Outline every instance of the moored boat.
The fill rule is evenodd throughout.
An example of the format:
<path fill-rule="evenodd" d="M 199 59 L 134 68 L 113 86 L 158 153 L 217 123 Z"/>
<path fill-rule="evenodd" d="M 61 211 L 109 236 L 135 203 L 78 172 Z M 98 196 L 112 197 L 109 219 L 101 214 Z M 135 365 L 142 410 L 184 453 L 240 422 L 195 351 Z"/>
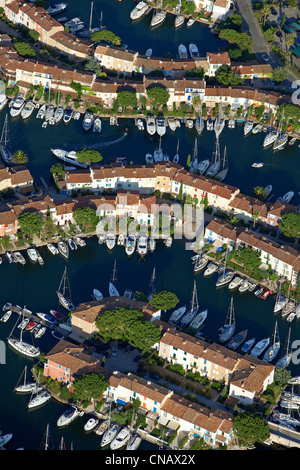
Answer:
<path fill-rule="evenodd" d="M 230 349 L 235 350 L 244 342 L 246 337 L 248 333 L 248 330 L 244 330 L 235 335 L 229 342 L 226 346 L 227 347 Z"/>

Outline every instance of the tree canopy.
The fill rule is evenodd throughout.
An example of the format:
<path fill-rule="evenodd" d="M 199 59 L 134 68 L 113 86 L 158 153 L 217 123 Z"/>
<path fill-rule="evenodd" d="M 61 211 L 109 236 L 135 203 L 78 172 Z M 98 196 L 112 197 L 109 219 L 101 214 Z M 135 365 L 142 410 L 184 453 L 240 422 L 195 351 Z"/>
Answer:
<path fill-rule="evenodd" d="M 233 29 L 227 29 L 222 29 L 219 36 L 221 40 L 222 39 L 226 40 L 231 44 L 236 44 L 240 49 L 244 51 L 246 50 L 250 51 L 252 48 L 253 44 L 253 40 L 249 34 L 245 33 L 241 33 Z"/>
<path fill-rule="evenodd" d="M 278 223 L 279 228 L 285 236 L 290 237 L 300 238 L 300 213 L 296 212 L 290 212 L 282 216 L 282 220 Z"/>
<path fill-rule="evenodd" d="M 249 447 L 253 446 L 256 443 L 263 442 L 270 437 L 270 432 L 268 423 L 261 417 L 251 413 L 247 412 L 241 412 L 234 418 L 233 427 L 234 434 L 238 438 L 242 445 Z"/>
<path fill-rule="evenodd" d="M 99 219 L 94 208 L 90 207 L 81 207 L 83 208 L 79 208 L 75 209 L 73 216 L 74 220 L 81 228 L 81 229 L 85 229 L 87 226 L 91 226 L 96 227 L 96 226 L 99 221 Z"/>
<path fill-rule="evenodd" d="M 125 308 L 121 307 L 116 309 L 103 311 L 96 321 L 96 326 L 98 329 L 99 335 L 108 341 L 111 339 L 118 339 L 129 343 L 129 344 L 142 350 L 149 350 L 153 345 L 159 341 L 160 337 L 160 331 L 152 322 L 145 320 L 142 313 L 135 309 Z"/>
<path fill-rule="evenodd" d="M 236 261 L 240 264 L 243 265 L 246 270 L 248 270 L 252 271 L 260 266 L 262 262 L 261 261 L 260 255 L 258 251 L 256 251 L 251 248 L 242 248 L 237 251 L 235 251 L 233 256 Z"/>
<path fill-rule="evenodd" d="M 171 309 L 171 308 L 175 308 L 179 301 L 178 297 L 173 293 L 168 291 L 161 291 L 154 294 L 150 302 L 150 305 L 155 308 L 165 311 Z"/>
<path fill-rule="evenodd" d="M 21 41 L 15 41 L 14 44 L 14 46 L 17 51 L 19 55 L 27 57 L 32 57 L 36 56 L 36 52 L 35 51 L 28 43 Z"/>
<path fill-rule="evenodd" d="M 75 391 L 74 394 L 75 398 L 82 401 L 101 398 L 102 394 L 108 388 L 108 383 L 105 377 L 101 374 L 92 372 L 80 376 L 74 381 L 72 385 Z"/>
<path fill-rule="evenodd" d="M 100 162 L 103 158 L 99 151 L 87 148 L 84 148 L 84 149 L 77 152 L 76 153 L 77 160 L 82 163 L 88 164 Z"/>
<path fill-rule="evenodd" d="M 98 43 L 102 41 L 110 43 L 114 45 L 119 46 L 121 45 L 121 41 L 120 37 L 117 36 L 111 31 L 105 29 L 93 33 L 91 36 L 91 40 L 95 43 Z"/>
<path fill-rule="evenodd" d="M 243 79 L 238 75 L 234 73 L 230 66 L 229 66 L 225 64 L 218 68 L 218 69 L 215 75 L 217 82 L 227 86 L 230 85 L 235 86 L 239 85 L 243 83 Z"/>
<path fill-rule="evenodd" d="M 132 91 L 120 91 L 117 96 L 117 98 L 119 106 L 124 107 L 125 109 L 128 107 L 132 108 L 136 108 L 138 105 L 138 103 L 136 95 L 137 94 Z"/>
<path fill-rule="evenodd" d="M 25 164 L 28 162 L 28 158 L 26 154 L 23 150 L 16 150 L 12 156 L 12 159 L 13 163 L 18 165 L 21 164 Z"/>
<path fill-rule="evenodd" d="M 283 81 L 287 78 L 288 74 L 288 70 L 284 67 L 277 67 L 273 69 L 272 76 L 273 80 L 277 83 L 279 83 Z"/>
<path fill-rule="evenodd" d="M 28 212 L 21 214 L 18 218 L 18 222 L 20 229 L 26 236 L 30 237 L 34 234 L 39 234 L 44 224 L 44 222 L 41 216 L 33 212 Z"/>
<path fill-rule="evenodd" d="M 153 107 L 158 108 L 164 105 L 166 105 L 170 97 L 170 95 L 166 88 L 165 88 L 158 86 L 153 86 L 147 89 L 147 95 L 151 102 Z"/>

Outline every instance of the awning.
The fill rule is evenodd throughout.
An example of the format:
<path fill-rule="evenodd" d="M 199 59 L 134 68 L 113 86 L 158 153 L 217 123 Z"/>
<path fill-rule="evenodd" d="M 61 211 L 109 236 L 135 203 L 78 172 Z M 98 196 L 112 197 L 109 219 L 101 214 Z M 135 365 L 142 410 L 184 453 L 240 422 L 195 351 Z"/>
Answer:
<path fill-rule="evenodd" d="M 297 48 L 292 51 L 292 52 L 296 57 L 300 57 L 300 47 Z"/>
<path fill-rule="evenodd" d="M 298 23 L 294 22 L 290 25 L 297 30 L 300 30 L 300 25 Z"/>
<path fill-rule="evenodd" d="M 123 400 L 119 398 L 118 397 L 117 402 L 118 404 L 126 406 L 124 405 L 126 405 L 126 401 Z"/>

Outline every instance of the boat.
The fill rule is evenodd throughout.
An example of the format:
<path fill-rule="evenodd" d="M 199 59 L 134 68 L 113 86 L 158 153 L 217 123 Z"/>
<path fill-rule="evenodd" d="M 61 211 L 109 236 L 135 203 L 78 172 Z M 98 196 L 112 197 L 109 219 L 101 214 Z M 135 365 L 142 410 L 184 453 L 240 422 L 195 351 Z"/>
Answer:
<path fill-rule="evenodd" d="M 63 107 L 59 106 L 58 106 L 55 111 L 54 115 L 54 119 L 57 124 L 61 119 L 62 119 L 64 115 L 64 111 Z"/>
<path fill-rule="evenodd" d="M 294 137 L 287 143 L 291 146 L 294 145 L 297 140 L 297 139 L 298 138 Z"/>
<path fill-rule="evenodd" d="M 198 302 L 197 291 L 196 283 L 194 280 L 194 286 L 190 309 L 182 318 L 180 324 L 181 327 L 185 327 L 189 325 L 197 315 L 199 308 Z"/>
<path fill-rule="evenodd" d="M 264 187 L 264 191 L 265 197 L 266 198 L 269 196 L 272 191 L 273 188 L 272 185 L 266 185 L 268 186 Z"/>
<path fill-rule="evenodd" d="M 222 115 L 222 108 L 220 107 L 218 116 L 217 117 L 214 123 L 214 129 L 216 137 L 218 138 L 223 130 L 225 125 L 225 121 Z"/>
<path fill-rule="evenodd" d="M 291 203 L 289 202 L 293 199 L 294 195 L 294 192 L 292 191 L 290 191 L 286 193 L 283 197 L 279 197 L 278 200 L 286 203 Z"/>
<path fill-rule="evenodd" d="M 189 45 L 189 52 L 191 59 L 197 60 L 200 57 L 199 52 L 197 45 L 193 42 L 192 41 Z"/>
<path fill-rule="evenodd" d="M 208 259 L 206 255 L 201 254 L 196 258 L 194 266 L 194 273 L 198 272 L 203 269 L 205 268 L 208 263 Z"/>
<path fill-rule="evenodd" d="M 57 243 L 59 253 L 65 258 L 68 259 L 69 257 L 69 248 L 67 243 L 63 240 L 59 240 L 58 245 Z"/>
<path fill-rule="evenodd" d="M 178 53 L 179 59 L 184 60 L 186 60 L 188 57 L 187 49 L 185 45 L 184 44 L 180 44 L 178 47 Z"/>
<path fill-rule="evenodd" d="M 196 316 L 192 321 L 189 326 L 191 328 L 196 329 L 200 329 L 206 319 L 208 314 L 208 310 L 206 309 L 196 315 Z"/>
<path fill-rule="evenodd" d="M 208 131 L 212 131 L 214 128 L 214 122 L 210 116 L 207 120 L 206 125 L 207 132 Z"/>
<path fill-rule="evenodd" d="M 82 114 L 78 111 L 74 113 L 73 118 L 74 120 L 78 121 L 80 119 L 81 115 Z"/>
<path fill-rule="evenodd" d="M 219 141 L 218 136 L 216 139 L 215 148 L 213 152 L 212 157 L 209 168 L 208 169 L 206 173 L 206 176 L 211 178 L 215 177 L 218 173 L 220 169 L 221 163 L 220 156 L 220 152 Z"/>
<path fill-rule="evenodd" d="M 67 21 L 66 24 L 67 26 L 72 27 L 83 24 L 83 22 L 80 17 L 76 17 L 72 18 L 73 19 Z"/>
<path fill-rule="evenodd" d="M 262 162 L 258 161 L 259 162 L 254 162 L 252 165 L 253 168 L 262 168 L 264 164 Z"/>
<path fill-rule="evenodd" d="M 133 233 L 129 233 L 125 244 L 125 253 L 129 256 L 130 256 L 134 253 L 136 245 L 136 237 Z"/>
<path fill-rule="evenodd" d="M 84 239 L 80 237 L 74 237 L 74 240 L 77 245 L 77 246 L 81 247 L 85 247 L 86 245 L 86 243 Z"/>
<path fill-rule="evenodd" d="M 37 322 L 36 322 L 32 320 L 31 322 L 30 320 L 25 328 L 25 331 L 29 331 L 33 330 L 33 328 L 37 326 Z"/>
<path fill-rule="evenodd" d="M 104 420 L 104 422 L 103 420 L 97 428 L 96 427 L 95 433 L 98 435 L 103 435 L 104 433 L 107 429 L 109 425 L 109 420 Z"/>
<path fill-rule="evenodd" d="M 115 286 L 116 280 L 116 259 L 114 262 L 113 273 L 113 275 L 111 280 L 109 283 L 109 295 L 112 296 L 120 296 L 119 292 Z"/>
<path fill-rule="evenodd" d="M 152 48 L 148 48 L 150 49 L 147 49 L 145 53 L 145 57 L 149 58 L 151 57 L 153 52 Z"/>
<path fill-rule="evenodd" d="M 228 120 L 228 128 L 233 129 L 235 128 L 235 119 L 231 118 Z"/>
<path fill-rule="evenodd" d="M 5 445 L 12 439 L 13 435 L 12 433 L 7 433 L 9 434 L 1 435 L 0 436 L 0 449 L 4 448 Z"/>
<path fill-rule="evenodd" d="M 204 122 L 203 120 L 199 115 L 195 122 L 195 128 L 199 136 L 202 134 L 204 127 Z"/>
<path fill-rule="evenodd" d="M 59 302 L 64 308 L 70 312 L 72 312 L 73 311 L 75 307 L 73 303 L 72 304 L 70 288 L 67 273 L 67 269 L 65 268 L 59 287 L 57 293 L 58 298 Z M 68 298 L 66 295 L 67 291 L 68 293 Z"/>
<path fill-rule="evenodd" d="M 235 274 L 233 271 L 224 271 L 223 269 L 221 270 L 216 283 L 216 287 L 220 287 L 226 284 L 230 283 L 233 278 Z"/>
<path fill-rule="evenodd" d="M 14 117 L 19 116 L 25 104 L 25 100 L 21 97 L 18 97 L 14 99 L 13 102 L 12 106 L 10 108 L 10 113 L 11 117 Z"/>
<path fill-rule="evenodd" d="M 279 135 L 279 133 L 277 129 L 271 128 L 266 134 L 266 135 L 263 142 L 263 148 L 265 148 L 273 144 L 277 139 Z"/>
<path fill-rule="evenodd" d="M 52 148 L 51 150 L 54 155 L 59 159 L 66 163 L 70 163 L 73 165 L 83 168 L 87 168 L 88 166 L 87 164 L 79 162 L 76 155 L 77 151 L 69 151 L 57 148 Z"/>
<path fill-rule="evenodd" d="M 244 136 L 247 136 L 250 132 L 251 134 L 254 125 L 253 121 L 246 121 L 244 125 Z"/>
<path fill-rule="evenodd" d="M 29 322 L 29 318 L 25 318 L 25 320 L 24 318 L 18 326 L 19 329 L 24 330 L 26 326 L 27 326 Z"/>
<path fill-rule="evenodd" d="M 146 128 L 149 135 L 154 135 L 156 132 L 156 127 L 155 118 L 153 117 L 148 117 L 146 120 Z"/>
<path fill-rule="evenodd" d="M 126 450 L 137 450 L 140 445 L 142 441 L 142 439 L 139 435 L 134 433 L 131 437 L 126 447 Z"/>
<path fill-rule="evenodd" d="M 47 248 L 51 254 L 55 255 L 59 254 L 59 251 L 54 244 L 50 243 L 47 243 Z"/>
<path fill-rule="evenodd" d="M 111 231 L 108 231 L 106 235 L 105 242 L 108 249 L 111 250 L 115 247 L 116 241 L 116 236 L 115 232 Z"/>
<path fill-rule="evenodd" d="M 131 436 L 131 433 L 129 427 L 125 427 L 121 429 L 117 435 L 112 441 L 110 444 L 110 448 L 111 450 L 115 450 L 119 449 L 127 444 Z"/>
<path fill-rule="evenodd" d="M 156 246 L 156 241 L 154 237 L 150 237 L 149 240 L 148 244 L 149 246 L 149 250 L 152 254 L 155 250 Z"/>
<path fill-rule="evenodd" d="M 58 418 L 57 422 L 57 426 L 59 427 L 63 427 L 68 425 L 72 422 L 79 416 L 81 415 L 81 413 L 79 409 L 75 406 L 71 406 Z"/>
<path fill-rule="evenodd" d="M 227 156 L 226 147 L 225 145 L 224 152 L 224 153 L 220 167 L 220 171 L 216 174 L 215 178 L 220 181 L 222 181 L 226 178 L 228 171 L 228 161 Z"/>
<path fill-rule="evenodd" d="M 94 120 L 93 125 L 93 129 L 92 129 L 94 133 L 100 133 L 102 128 L 102 123 L 100 117 L 97 116 Z"/>
<path fill-rule="evenodd" d="M 89 130 L 92 128 L 94 119 L 93 113 L 89 111 L 87 111 L 84 116 L 82 124 L 84 130 L 88 131 Z"/>
<path fill-rule="evenodd" d="M 291 312 L 287 317 L 287 319 L 286 317 L 287 322 L 292 322 L 294 319 L 295 318 L 297 317 L 297 313 L 295 312 Z"/>
<path fill-rule="evenodd" d="M 158 117 L 156 120 L 156 130 L 159 136 L 161 136 L 165 135 L 166 131 L 166 121 L 164 117 Z"/>
<path fill-rule="evenodd" d="M 15 392 L 22 393 L 32 393 L 38 386 L 36 382 L 27 382 L 27 366 L 25 366 L 23 371 L 18 382 L 18 383 L 14 389 Z M 21 380 L 23 375 L 24 375 L 24 380 L 22 384 L 20 384 Z"/>
<path fill-rule="evenodd" d="M 191 127 L 192 129 L 194 124 L 192 119 L 187 119 L 186 122 L 186 127 L 191 129 Z"/>
<path fill-rule="evenodd" d="M 285 368 L 290 364 L 292 357 L 292 352 L 290 348 L 290 338 L 291 328 L 289 328 L 288 336 L 285 348 L 284 347 L 284 352 L 282 356 L 276 363 L 276 366 L 275 364 L 276 369 L 280 368 L 284 369 Z"/>
<path fill-rule="evenodd" d="M 153 164 L 154 160 L 153 156 L 151 154 L 147 153 L 145 157 L 146 163 L 149 164 Z"/>
<path fill-rule="evenodd" d="M 248 354 L 251 349 L 252 348 L 254 344 L 256 339 L 255 338 L 251 338 L 251 339 L 245 342 L 241 348 L 241 352 L 247 353 Z"/>
<path fill-rule="evenodd" d="M 60 322 L 61 321 L 64 319 L 64 315 L 63 315 L 59 312 L 56 310 L 50 309 L 50 315 L 54 316 L 55 319 Z"/>
<path fill-rule="evenodd" d="M 12 254 L 14 258 L 14 261 L 23 265 L 27 264 L 26 263 L 26 261 L 22 254 L 18 251 L 14 252 Z"/>
<path fill-rule="evenodd" d="M 167 248 L 170 248 L 172 244 L 173 240 L 171 235 L 169 236 L 165 239 L 164 243 Z"/>
<path fill-rule="evenodd" d="M 166 11 L 160 8 L 157 8 L 155 12 L 154 10 L 153 16 L 150 23 L 151 27 L 155 27 L 163 23 L 166 18 L 167 13 L 166 12 Z"/>
<path fill-rule="evenodd" d="M 287 133 L 282 130 L 284 119 L 284 110 L 283 110 L 280 121 L 278 129 L 278 136 L 273 145 L 273 149 L 274 151 L 278 150 L 282 150 L 286 145 L 289 137 Z"/>
<path fill-rule="evenodd" d="M 182 306 L 174 311 L 173 312 L 170 317 L 169 320 L 170 323 L 174 324 L 178 321 L 179 321 L 182 316 L 186 313 L 186 306 Z"/>
<path fill-rule="evenodd" d="M 230 349 L 235 350 L 244 342 L 246 337 L 248 333 L 248 330 L 245 330 L 240 332 L 232 338 L 226 346 L 226 347 Z"/>
<path fill-rule="evenodd" d="M 99 421 L 99 420 L 96 416 L 92 416 L 85 424 L 84 427 L 84 431 L 88 432 L 94 430 L 97 425 L 98 425 Z"/>
<path fill-rule="evenodd" d="M 33 112 L 33 111 L 35 108 L 35 106 L 33 102 L 31 101 L 27 101 L 29 102 L 26 102 L 21 112 L 21 117 L 22 119 L 26 119 L 30 117 Z"/>
<path fill-rule="evenodd" d="M 42 391 L 37 392 L 33 392 L 32 396 L 30 400 L 27 405 L 29 409 L 31 409 L 42 405 L 51 399 L 51 394 L 46 390 L 42 389 Z"/>
<path fill-rule="evenodd" d="M 191 18 L 189 18 L 187 22 L 187 27 L 191 27 L 194 23 L 195 21 L 195 19 Z"/>
<path fill-rule="evenodd" d="M 235 330 L 236 323 L 235 322 L 235 318 L 233 302 L 233 297 L 231 297 L 231 300 L 227 315 L 224 326 L 220 327 L 218 331 L 219 336 L 219 340 L 222 344 L 223 343 L 227 342 L 233 335 Z"/>
<path fill-rule="evenodd" d="M 280 342 L 278 329 L 277 325 L 277 321 L 276 320 L 275 327 L 273 336 L 273 340 L 271 345 L 264 354 L 263 358 L 262 360 L 266 362 L 270 362 L 274 360 L 276 357 L 279 351 L 280 347 Z"/>
<path fill-rule="evenodd" d="M 59 4 L 51 5 L 47 8 L 48 13 L 51 15 L 53 15 L 58 14 L 62 12 L 67 8 L 68 4 L 66 3 L 57 3 Z"/>
<path fill-rule="evenodd" d="M 192 172 L 196 172 L 198 168 L 198 152 L 197 137 L 195 137 L 195 141 L 194 145 L 193 156 L 190 163 L 190 171 Z"/>
<path fill-rule="evenodd" d="M 198 163 L 197 170 L 201 175 L 205 174 L 205 173 L 208 169 L 210 165 L 210 160 L 206 159 Z"/>
<path fill-rule="evenodd" d="M 46 326 L 38 325 L 38 326 L 34 334 L 34 337 L 37 339 L 41 338 L 45 333 L 47 329 L 47 327 Z"/>
<path fill-rule="evenodd" d="M 161 137 L 160 135 L 159 142 L 159 147 L 154 150 L 154 152 L 153 156 L 154 162 L 158 162 L 163 161 L 164 156 L 163 153 L 161 146 Z"/>
<path fill-rule="evenodd" d="M 175 29 L 176 29 L 183 25 L 185 21 L 185 17 L 181 12 L 182 5 L 180 0 L 179 4 L 175 8 L 177 12 L 174 23 Z"/>
<path fill-rule="evenodd" d="M 55 110 L 53 105 L 51 103 L 47 108 L 45 114 L 45 121 L 49 121 L 53 116 L 54 118 L 54 114 Z"/>
<path fill-rule="evenodd" d="M 100 446 L 103 447 L 110 444 L 112 442 L 119 432 L 121 428 L 121 426 L 117 423 L 111 423 L 108 428 L 104 433 L 101 440 Z"/>
<path fill-rule="evenodd" d="M 147 254 L 148 248 L 148 242 L 147 244 L 148 238 L 145 233 L 140 233 L 138 238 L 137 245 L 137 251 L 139 255 L 144 256 Z"/>
<path fill-rule="evenodd" d="M 243 281 L 243 279 L 241 277 L 237 276 L 236 275 L 230 283 L 229 283 L 228 287 L 231 291 L 232 290 L 240 286 Z"/>
<path fill-rule="evenodd" d="M 260 296 L 261 299 L 266 300 L 271 293 L 271 291 L 267 289 L 267 290 L 264 291 Z"/>
<path fill-rule="evenodd" d="M 71 250 L 73 251 L 77 249 L 77 245 L 73 239 L 74 238 L 69 238 L 68 240 L 68 244 Z"/>
<path fill-rule="evenodd" d="M 1 320 L 0 321 L 4 323 L 6 323 L 8 321 L 12 314 L 12 311 L 11 310 L 7 310 L 1 318 Z"/>
<path fill-rule="evenodd" d="M 293 402 L 289 400 L 281 400 L 280 402 L 280 406 L 284 408 L 286 408 L 292 410 L 298 410 L 299 408 L 299 404 Z"/>
<path fill-rule="evenodd" d="M 144 123 L 142 119 L 140 118 L 138 118 L 137 121 L 137 129 L 141 131 L 145 130 L 144 129 Z"/>
<path fill-rule="evenodd" d="M 98 289 L 94 288 L 93 291 L 93 296 L 95 299 L 96 300 L 101 300 L 103 299 L 103 295 L 102 294 Z"/>
<path fill-rule="evenodd" d="M 130 17 L 133 21 L 141 18 L 147 11 L 149 7 L 149 5 L 144 1 L 140 1 L 136 6 L 130 13 Z"/>
<path fill-rule="evenodd" d="M 63 122 L 66 124 L 68 124 L 71 120 L 73 116 L 73 111 L 71 107 L 69 106 L 67 106 L 64 111 L 63 118 Z"/>
<path fill-rule="evenodd" d="M 38 254 L 37 250 L 33 247 L 31 247 L 26 250 L 29 257 L 33 262 L 37 262 L 38 260 Z"/>
<path fill-rule="evenodd" d="M 57 325 L 57 319 L 53 316 L 49 314 L 42 312 L 37 312 L 36 315 L 41 319 L 49 324 L 49 325 L 53 326 Z"/>
<path fill-rule="evenodd" d="M 8 119 L 8 115 L 6 114 L 2 131 L 0 145 L 0 151 L 1 157 L 5 164 L 10 165 L 12 164 L 12 156 L 10 143 L 9 134 Z"/>
<path fill-rule="evenodd" d="M 257 124 L 252 129 L 252 133 L 255 134 L 256 134 L 262 131 L 263 129 L 263 125 L 259 123 Z"/>
<path fill-rule="evenodd" d="M 21 328 L 20 333 L 20 339 L 14 338 L 11 336 L 12 332 L 9 336 L 8 339 L 8 344 L 21 354 L 31 358 L 35 358 L 39 356 L 41 352 L 39 348 L 27 343 L 22 340 L 22 335 L 23 331 Z"/>
<path fill-rule="evenodd" d="M 48 124 L 47 120 L 46 122 L 45 120 L 42 125 L 42 128 L 46 128 Z"/>
<path fill-rule="evenodd" d="M 46 104 L 44 104 L 39 108 L 36 118 L 37 116 L 37 119 L 44 119 L 46 110 Z"/>
<path fill-rule="evenodd" d="M 125 244 L 126 239 L 124 233 L 120 233 L 118 236 L 117 243 L 118 246 L 124 246 Z"/>
<path fill-rule="evenodd" d="M 204 276 L 208 276 L 214 273 L 220 268 L 217 267 L 219 266 L 215 264 L 211 262 L 210 262 L 207 267 L 203 274 Z"/>

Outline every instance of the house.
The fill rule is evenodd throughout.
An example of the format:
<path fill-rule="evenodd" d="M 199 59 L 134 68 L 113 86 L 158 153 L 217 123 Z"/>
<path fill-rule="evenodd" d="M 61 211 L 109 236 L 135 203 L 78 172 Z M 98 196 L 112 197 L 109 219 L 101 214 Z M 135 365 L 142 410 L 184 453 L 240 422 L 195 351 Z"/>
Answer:
<path fill-rule="evenodd" d="M 231 0 L 215 0 L 213 5 L 212 18 L 215 21 L 220 21 L 225 20 L 229 13 L 230 12 Z"/>
<path fill-rule="evenodd" d="M 18 224 L 17 217 L 13 209 L 6 205 L 2 204 L 0 210 L 0 237 L 8 236 L 9 237 L 13 239 L 16 236 L 18 228 Z"/>
<path fill-rule="evenodd" d="M 208 68 L 207 75 L 210 77 L 214 77 L 220 66 L 226 65 L 231 66 L 231 61 L 228 52 L 224 52 L 222 53 L 207 53 L 206 58 L 207 58 Z"/>

